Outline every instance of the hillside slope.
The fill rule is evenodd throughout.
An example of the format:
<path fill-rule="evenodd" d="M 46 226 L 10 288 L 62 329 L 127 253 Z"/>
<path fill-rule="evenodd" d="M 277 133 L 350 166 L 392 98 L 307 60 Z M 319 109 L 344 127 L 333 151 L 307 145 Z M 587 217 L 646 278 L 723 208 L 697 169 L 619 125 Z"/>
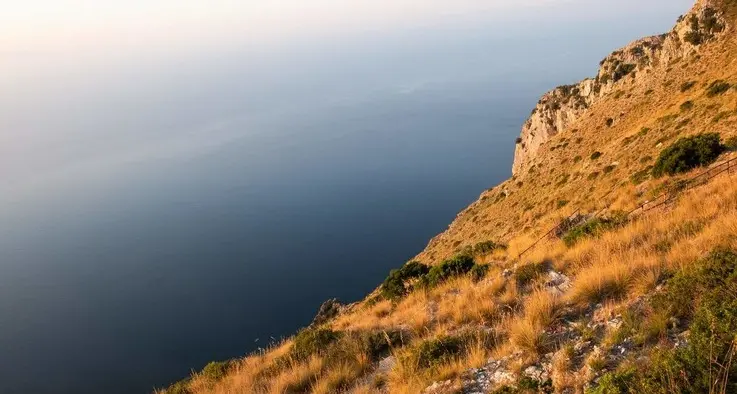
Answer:
<path fill-rule="evenodd" d="M 171 393 L 535 393 L 732 393 L 737 392 L 737 362 L 731 363 L 737 348 L 737 211 L 737 137 L 737 49 L 737 0 L 699 0 L 670 33 L 637 41 L 603 59 L 598 77 L 546 93 L 523 128 L 515 156 L 514 177 L 482 193 L 478 201 L 469 206 L 411 262 L 391 274 L 366 300 L 347 306 L 327 304 L 314 325 L 262 352 L 226 362 L 216 362 L 163 391 Z"/>

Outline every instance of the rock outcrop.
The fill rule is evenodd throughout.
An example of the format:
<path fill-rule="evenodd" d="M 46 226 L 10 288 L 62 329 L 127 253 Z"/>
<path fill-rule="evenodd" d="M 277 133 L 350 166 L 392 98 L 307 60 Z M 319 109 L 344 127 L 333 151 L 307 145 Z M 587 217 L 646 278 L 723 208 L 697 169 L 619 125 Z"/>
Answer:
<path fill-rule="evenodd" d="M 655 70 L 668 67 L 674 60 L 688 56 L 698 51 L 699 47 L 725 31 L 725 20 L 717 4 L 721 0 L 699 0 L 689 13 L 679 18 L 677 24 L 670 33 L 638 40 L 614 52 L 600 62 L 600 69 L 595 79 L 586 79 L 577 84 L 561 86 L 545 94 L 540 100 L 523 126 L 520 137 L 517 139 L 512 173 L 516 176 L 523 175 L 533 164 L 540 147 L 552 137 L 567 130 L 570 125 L 586 113 L 588 109 L 602 97 L 629 84 L 638 84 Z"/>
<path fill-rule="evenodd" d="M 326 323 L 333 319 L 341 313 L 346 308 L 338 299 L 334 298 L 323 302 L 320 307 L 310 326 L 311 327 L 316 327 Z"/>

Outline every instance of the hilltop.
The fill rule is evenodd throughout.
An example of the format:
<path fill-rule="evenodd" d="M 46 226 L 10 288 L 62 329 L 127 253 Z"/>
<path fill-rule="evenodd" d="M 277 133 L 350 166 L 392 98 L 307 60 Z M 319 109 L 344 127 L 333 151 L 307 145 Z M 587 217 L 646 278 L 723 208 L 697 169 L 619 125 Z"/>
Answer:
<path fill-rule="evenodd" d="M 737 393 L 737 336 L 737 188 L 734 176 L 737 171 L 737 58 L 737 0 L 698 0 L 669 33 L 637 40 L 602 59 L 597 76 L 546 93 L 533 110 L 516 143 L 513 177 L 486 191 L 410 262 L 394 272 L 363 301 L 349 305 L 327 302 L 311 326 L 265 351 L 236 360 L 209 363 L 203 370 L 163 391 L 170 393 L 575 393 Z"/>

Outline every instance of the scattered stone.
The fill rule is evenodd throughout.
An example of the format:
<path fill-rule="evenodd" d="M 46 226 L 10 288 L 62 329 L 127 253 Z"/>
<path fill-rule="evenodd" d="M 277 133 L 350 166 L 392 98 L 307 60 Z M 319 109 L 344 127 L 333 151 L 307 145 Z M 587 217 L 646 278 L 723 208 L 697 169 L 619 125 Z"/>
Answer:
<path fill-rule="evenodd" d="M 554 271 L 550 271 L 548 274 L 549 278 L 545 284 L 547 291 L 554 295 L 562 295 L 567 290 L 571 287 L 572 283 L 571 279 L 565 275 L 561 273 Z"/>
<path fill-rule="evenodd" d="M 377 371 L 379 373 L 388 373 L 395 366 L 396 362 L 396 358 L 393 356 L 389 356 L 379 361 Z"/>
<path fill-rule="evenodd" d="M 457 386 L 455 388 L 452 380 L 447 380 L 440 382 L 435 382 L 424 390 L 423 391 L 424 394 L 449 394 L 457 390 Z"/>
<path fill-rule="evenodd" d="M 537 365 L 533 365 L 528 367 L 524 371 L 524 375 L 530 378 L 539 382 L 543 382 L 547 380 L 549 376 L 548 372 L 544 369 Z"/>

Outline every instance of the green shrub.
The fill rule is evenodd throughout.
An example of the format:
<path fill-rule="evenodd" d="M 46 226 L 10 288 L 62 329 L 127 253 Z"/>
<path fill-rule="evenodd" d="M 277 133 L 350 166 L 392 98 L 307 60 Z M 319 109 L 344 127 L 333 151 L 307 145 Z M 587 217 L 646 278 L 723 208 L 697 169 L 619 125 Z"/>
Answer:
<path fill-rule="evenodd" d="M 611 127 L 613 125 L 614 121 L 614 119 L 612 118 L 608 118 L 606 121 L 606 123 L 607 127 Z"/>
<path fill-rule="evenodd" d="M 427 274 L 431 270 L 427 266 L 416 261 L 411 261 L 399 269 L 391 271 L 389 275 L 384 281 L 381 287 L 381 294 L 387 299 L 392 300 L 396 300 L 408 294 L 409 290 L 406 282 L 409 280 L 419 278 Z"/>
<path fill-rule="evenodd" d="M 715 115 L 712 119 L 712 123 L 718 123 L 724 119 L 726 119 L 734 115 L 736 113 L 732 111 L 721 111 Z"/>
<path fill-rule="evenodd" d="M 464 254 L 461 254 L 444 261 L 440 264 L 432 267 L 426 276 L 422 276 L 423 284 L 429 287 L 433 287 L 441 283 L 450 278 L 466 274 L 473 268 L 475 264 L 472 257 Z"/>
<path fill-rule="evenodd" d="M 522 265 L 517 268 L 514 273 L 514 278 L 518 285 L 518 286 L 522 287 L 526 286 L 547 271 L 545 262 L 541 262 L 539 263 L 530 263 Z"/>
<path fill-rule="evenodd" d="M 541 382 L 540 382 L 527 376 L 523 376 L 518 380 L 517 388 L 519 393 L 541 393 L 545 394 L 549 393 L 551 394 L 554 392 L 551 378 Z"/>
<path fill-rule="evenodd" d="M 626 214 L 622 212 L 613 212 L 609 217 L 594 218 L 580 225 L 573 228 L 563 236 L 563 240 L 566 245 L 570 247 L 587 237 L 599 237 L 603 232 L 608 231 L 621 226 L 627 223 L 628 219 Z"/>
<path fill-rule="evenodd" d="M 680 110 L 684 112 L 693 109 L 694 105 L 695 104 L 691 101 L 686 101 L 680 105 Z"/>
<path fill-rule="evenodd" d="M 697 46 L 704 42 L 704 35 L 697 31 L 688 31 L 684 36 L 684 40 L 695 46 Z"/>
<path fill-rule="evenodd" d="M 590 157 L 591 160 L 596 160 L 602 156 L 602 153 L 598 151 L 592 153 Z"/>
<path fill-rule="evenodd" d="M 724 145 L 725 145 L 725 148 L 731 151 L 737 151 L 737 136 L 733 136 L 728 139 L 727 140 Z"/>
<path fill-rule="evenodd" d="M 576 163 L 581 162 L 582 158 L 580 155 L 576 155 L 578 156 L 575 156 L 573 160 L 575 164 Z"/>
<path fill-rule="evenodd" d="M 341 333 L 327 329 L 305 329 L 300 331 L 295 338 L 293 346 L 291 350 L 293 355 L 299 358 L 306 358 L 314 354 L 324 354 L 328 347 L 341 337 Z"/>
<path fill-rule="evenodd" d="M 503 244 L 492 241 L 483 241 L 485 242 L 480 242 L 474 245 L 470 250 L 470 252 L 476 255 L 486 255 L 498 250 L 506 250 L 507 246 Z"/>
<path fill-rule="evenodd" d="M 616 166 L 612 165 L 607 165 L 609 166 L 605 166 L 602 171 L 603 171 L 604 174 L 608 174 L 615 170 L 616 168 Z"/>
<path fill-rule="evenodd" d="M 647 167 L 641 170 L 636 172 L 630 176 L 630 180 L 635 186 L 640 184 L 647 180 L 648 179 L 650 175 L 652 170 L 652 166 L 647 166 Z"/>
<path fill-rule="evenodd" d="M 631 393 L 660 394 L 681 393 L 685 394 L 714 393 L 737 393 L 737 363 L 731 362 L 737 339 L 737 296 L 737 254 L 730 250 L 716 250 L 704 259 L 679 272 L 667 282 L 664 292 L 656 293 L 650 302 L 650 308 L 661 316 L 677 318 L 683 329 L 689 329 L 688 343 L 684 346 L 675 349 L 656 347 L 650 352 L 647 363 L 604 375 L 596 388 L 589 390 L 588 394 Z M 715 389 L 716 376 L 721 376 L 721 382 L 726 384 L 720 389 Z M 667 326 L 657 331 L 668 330 Z M 647 323 L 641 329 L 647 330 Z"/>
<path fill-rule="evenodd" d="M 164 390 L 164 394 L 188 394 L 193 393 L 189 389 L 190 378 L 185 380 L 179 381 L 171 385 Z"/>
<path fill-rule="evenodd" d="M 551 379 L 548 379 L 542 382 L 533 379 L 527 376 L 521 376 L 516 387 L 507 385 L 501 386 L 490 392 L 492 394 L 551 394 L 555 392 L 553 388 L 553 383 Z"/>
<path fill-rule="evenodd" d="M 687 81 L 689 82 L 685 82 L 680 86 L 680 90 L 682 93 L 687 91 L 691 89 L 696 85 L 696 81 Z"/>
<path fill-rule="evenodd" d="M 718 80 L 713 82 L 708 86 L 707 91 L 707 97 L 714 97 L 722 94 L 726 92 L 731 88 L 730 84 L 722 80 Z"/>
<path fill-rule="evenodd" d="M 628 393 L 636 394 L 632 390 L 632 385 L 636 376 L 636 371 L 632 368 L 627 368 L 621 371 L 606 373 L 599 381 L 598 386 L 595 387 L 586 391 L 587 394 L 630 394 Z"/>
<path fill-rule="evenodd" d="M 632 73 L 636 68 L 636 64 L 619 63 L 615 68 L 612 78 L 615 83 L 620 80 L 626 76 Z"/>
<path fill-rule="evenodd" d="M 652 173 L 654 177 L 661 177 L 666 174 L 671 175 L 686 172 L 694 168 L 701 166 L 706 166 L 714 162 L 725 149 L 721 142 L 720 134 L 715 133 L 706 133 L 680 139 L 670 146 L 662 151 L 653 168 Z"/>
<path fill-rule="evenodd" d="M 423 368 L 429 368 L 450 360 L 461 352 L 463 347 L 463 341 L 458 337 L 441 337 L 436 339 L 425 341 L 420 344 L 414 353 L 418 365 Z"/>
<path fill-rule="evenodd" d="M 360 340 L 370 359 L 376 361 L 388 355 L 392 349 L 402 345 L 404 341 L 404 333 L 397 330 L 391 331 L 365 332 L 360 335 Z"/>
<path fill-rule="evenodd" d="M 209 379 L 214 380 L 218 380 L 224 377 L 230 369 L 232 365 L 230 361 L 222 362 L 213 361 L 207 364 L 202 370 L 201 374 Z"/>
<path fill-rule="evenodd" d="M 569 201 L 567 200 L 562 200 L 562 199 L 557 201 L 556 205 L 558 209 L 562 208 L 568 205 L 569 203 Z"/>
<path fill-rule="evenodd" d="M 469 271 L 471 277 L 474 281 L 478 282 L 485 278 L 490 268 L 491 267 L 487 264 L 478 264 L 473 266 L 473 268 Z"/>

